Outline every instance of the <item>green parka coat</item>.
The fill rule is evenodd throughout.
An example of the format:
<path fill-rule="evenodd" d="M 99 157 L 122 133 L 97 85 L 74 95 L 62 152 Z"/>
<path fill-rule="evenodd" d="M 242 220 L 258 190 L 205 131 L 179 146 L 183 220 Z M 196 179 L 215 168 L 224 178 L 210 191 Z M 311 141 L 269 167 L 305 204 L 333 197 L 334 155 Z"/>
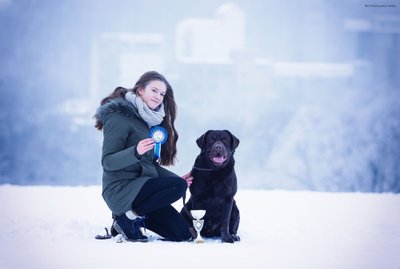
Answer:
<path fill-rule="evenodd" d="M 96 113 L 97 119 L 103 123 L 103 138 L 102 156 L 101 160 L 103 168 L 102 189 L 102 195 L 107 205 L 114 214 L 120 215 L 132 209 L 132 203 L 141 189 L 145 182 L 151 178 L 177 176 L 177 175 L 161 167 L 154 159 L 154 153 L 152 150 L 147 152 L 141 156 L 135 154 L 138 142 L 148 137 L 149 132 L 149 128 L 147 124 L 139 115 L 136 108 L 128 101 L 122 98 L 118 98 L 110 101 L 99 107 Z"/>

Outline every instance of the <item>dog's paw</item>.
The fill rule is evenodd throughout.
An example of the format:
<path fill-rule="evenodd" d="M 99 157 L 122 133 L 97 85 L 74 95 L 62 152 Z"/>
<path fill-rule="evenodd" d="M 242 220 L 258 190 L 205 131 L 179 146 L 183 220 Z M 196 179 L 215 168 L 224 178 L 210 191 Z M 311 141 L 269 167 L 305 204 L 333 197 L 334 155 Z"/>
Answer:
<path fill-rule="evenodd" d="M 234 241 L 240 241 L 240 237 L 238 235 L 234 234 L 232 234 L 232 237 Z"/>
<path fill-rule="evenodd" d="M 230 235 L 226 235 L 228 236 L 223 236 L 221 237 L 221 241 L 224 243 L 233 243 L 235 242 L 233 237 Z"/>

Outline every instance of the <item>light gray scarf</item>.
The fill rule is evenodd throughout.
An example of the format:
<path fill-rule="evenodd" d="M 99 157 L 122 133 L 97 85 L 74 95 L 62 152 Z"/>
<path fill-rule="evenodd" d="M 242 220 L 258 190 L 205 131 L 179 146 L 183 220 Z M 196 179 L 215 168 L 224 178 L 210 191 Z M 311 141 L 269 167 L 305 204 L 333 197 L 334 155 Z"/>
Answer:
<path fill-rule="evenodd" d="M 135 108 L 137 109 L 139 114 L 142 118 L 147 123 L 150 128 L 157 125 L 161 124 L 165 115 L 164 107 L 163 103 L 157 108 L 154 110 L 150 109 L 143 101 L 142 98 L 136 95 L 132 92 L 127 92 L 125 95 L 125 99 L 132 103 Z"/>

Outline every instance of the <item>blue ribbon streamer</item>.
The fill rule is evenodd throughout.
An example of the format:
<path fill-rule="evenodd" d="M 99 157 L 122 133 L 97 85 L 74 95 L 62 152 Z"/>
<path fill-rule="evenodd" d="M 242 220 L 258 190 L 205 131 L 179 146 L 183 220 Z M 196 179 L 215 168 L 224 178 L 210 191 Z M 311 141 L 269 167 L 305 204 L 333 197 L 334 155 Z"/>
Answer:
<path fill-rule="evenodd" d="M 161 145 L 165 143 L 168 137 L 168 134 L 164 127 L 158 126 L 154 126 L 149 132 L 149 137 L 154 138 L 155 140 L 154 154 L 156 159 L 159 159 L 161 155 Z"/>
<path fill-rule="evenodd" d="M 158 159 L 160 158 L 161 154 L 161 143 L 155 143 L 154 152 L 155 158 Z"/>

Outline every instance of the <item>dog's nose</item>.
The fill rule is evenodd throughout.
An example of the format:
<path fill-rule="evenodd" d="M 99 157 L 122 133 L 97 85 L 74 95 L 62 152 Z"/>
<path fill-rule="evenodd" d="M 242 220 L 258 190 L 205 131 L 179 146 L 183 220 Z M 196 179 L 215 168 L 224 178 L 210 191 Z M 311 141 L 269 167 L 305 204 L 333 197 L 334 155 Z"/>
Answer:
<path fill-rule="evenodd" d="M 218 150 L 222 150 L 223 148 L 222 144 L 218 143 L 215 144 L 215 149 Z"/>

